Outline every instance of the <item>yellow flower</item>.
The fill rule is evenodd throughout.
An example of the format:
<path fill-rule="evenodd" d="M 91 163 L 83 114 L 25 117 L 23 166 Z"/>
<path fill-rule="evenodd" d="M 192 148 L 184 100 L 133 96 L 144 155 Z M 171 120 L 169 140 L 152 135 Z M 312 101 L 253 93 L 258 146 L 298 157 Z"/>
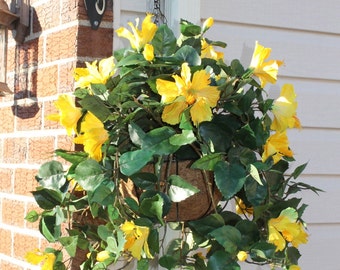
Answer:
<path fill-rule="evenodd" d="M 256 41 L 254 52 L 251 60 L 250 67 L 254 69 L 254 75 L 255 75 L 259 78 L 261 85 L 262 89 L 266 84 L 268 82 L 273 84 L 276 82 L 277 78 L 278 69 L 283 63 L 283 61 L 275 60 L 271 60 L 267 62 L 263 62 L 270 56 L 271 50 L 270 48 L 265 48 L 265 47 L 261 45 Z"/>
<path fill-rule="evenodd" d="M 281 251 L 286 247 L 286 242 L 291 242 L 294 247 L 298 247 L 302 243 L 307 243 L 308 239 L 308 235 L 305 231 L 303 225 L 299 222 L 297 222 L 298 215 L 295 209 L 291 208 L 288 208 L 281 211 L 279 217 L 270 219 L 268 222 L 268 227 L 269 231 L 268 242 L 273 243 L 277 247 L 276 251 Z"/>
<path fill-rule="evenodd" d="M 146 60 L 150 62 L 154 59 L 154 47 L 150 44 L 146 44 L 144 48 L 143 55 Z"/>
<path fill-rule="evenodd" d="M 110 258 L 110 252 L 106 250 L 105 250 L 98 252 L 96 256 L 96 260 L 99 262 L 102 262 L 109 258 Z"/>
<path fill-rule="evenodd" d="M 237 257 L 239 261 L 244 262 L 247 258 L 248 255 L 247 252 L 243 251 L 239 251 L 237 255 Z"/>
<path fill-rule="evenodd" d="M 301 270 L 301 268 L 297 265 L 290 265 L 288 270 Z"/>
<path fill-rule="evenodd" d="M 214 19 L 212 17 L 208 17 L 210 18 L 207 18 L 203 24 L 203 32 L 207 31 L 210 27 L 211 28 L 214 23 Z"/>
<path fill-rule="evenodd" d="M 190 106 L 190 113 L 192 121 L 196 126 L 201 122 L 211 120 L 212 116 L 211 108 L 216 106 L 220 93 L 216 86 L 210 86 L 210 75 L 204 70 L 196 71 L 193 76 L 191 81 L 191 72 L 187 63 L 182 64 L 181 76 L 175 75 L 171 76 L 176 80 L 173 82 L 157 78 L 156 85 L 158 92 L 162 97 L 162 102 L 169 105 L 166 105 L 162 114 L 162 120 L 167 123 L 172 124 L 178 124 L 180 120 L 180 117 L 184 110 Z"/>
<path fill-rule="evenodd" d="M 289 84 L 284 84 L 281 90 L 280 97 L 274 101 L 272 111 L 274 115 L 274 119 L 270 129 L 278 131 L 283 131 L 289 128 L 301 128 L 300 122 L 296 115 L 297 103 L 295 100 L 296 96 L 293 85 Z"/>
<path fill-rule="evenodd" d="M 71 132 L 76 132 L 77 123 L 81 116 L 81 109 L 76 107 L 74 101 L 71 96 L 67 95 L 63 94 L 65 95 L 60 95 L 56 101 L 54 103 L 55 107 L 59 110 L 59 114 L 54 114 L 47 116 L 47 119 L 54 121 L 60 121 L 61 125 L 63 125 L 66 129 L 69 136 L 73 133 Z"/>
<path fill-rule="evenodd" d="M 108 133 L 105 129 L 103 123 L 94 115 L 89 111 L 85 116 L 83 121 L 81 124 L 80 133 L 81 134 L 74 139 L 75 143 L 84 145 L 84 151 L 89 154 L 89 156 L 99 162 L 102 158 L 102 152 L 101 147 L 105 142 L 109 138 Z"/>
<path fill-rule="evenodd" d="M 236 213 L 239 214 L 244 214 L 253 215 L 253 207 L 248 207 L 244 204 L 243 200 L 237 197 L 235 197 L 236 205 Z"/>
<path fill-rule="evenodd" d="M 26 253 L 25 258 L 25 260 L 32 264 L 37 265 L 43 262 L 43 264 L 41 270 L 53 270 L 53 267 L 56 257 L 53 253 L 42 252 L 38 249 L 36 249 L 32 251 Z"/>
<path fill-rule="evenodd" d="M 151 19 L 153 15 L 151 14 L 147 14 L 147 16 L 143 19 L 141 30 L 138 29 L 139 21 L 138 17 L 136 20 L 136 26 L 134 26 L 131 21 L 127 24 L 131 27 L 132 33 L 128 30 L 126 28 L 122 27 L 116 30 L 116 32 L 119 37 L 123 37 L 129 40 L 132 48 L 138 51 L 138 52 L 148 43 L 152 40 L 157 30 L 157 24 L 153 23 Z"/>
<path fill-rule="evenodd" d="M 149 247 L 147 241 L 149 234 L 149 227 L 135 225 L 133 221 L 125 221 L 121 226 L 121 230 L 124 232 L 126 241 L 124 247 L 124 249 L 130 252 L 132 256 L 138 260 L 140 260 L 142 255 L 142 253 L 148 258 L 152 258 L 154 257 L 150 254 Z"/>
<path fill-rule="evenodd" d="M 205 39 L 202 39 L 201 44 L 201 58 L 208 58 L 216 60 L 223 59 L 224 57 L 224 56 L 223 52 L 216 52 L 213 46 L 207 43 Z"/>
<path fill-rule="evenodd" d="M 283 156 L 289 157 L 293 157 L 293 153 L 289 148 L 289 143 L 286 131 L 283 132 L 277 132 L 269 137 L 266 142 L 264 146 L 264 151 L 262 155 L 262 160 L 263 162 L 267 160 L 268 158 L 272 156 L 275 165 Z"/>
<path fill-rule="evenodd" d="M 90 88 L 92 84 L 106 84 L 107 80 L 115 73 L 115 69 L 114 58 L 112 55 L 111 57 L 100 60 L 98 66 L 96 61 L 92 62 L 92 64 L 85 62 L 87 68 L 77 68 L 74 70 L 75 86 L 76 88 L 80 87 L 85 88 Z"/>

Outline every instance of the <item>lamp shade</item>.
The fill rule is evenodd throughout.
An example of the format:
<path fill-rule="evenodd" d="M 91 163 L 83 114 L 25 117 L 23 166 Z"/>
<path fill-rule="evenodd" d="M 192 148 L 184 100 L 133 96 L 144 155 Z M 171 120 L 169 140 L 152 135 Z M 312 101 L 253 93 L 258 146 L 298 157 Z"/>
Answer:
<path fill-rule="evenodd" d="M 0 25 L 7 27 L 13 23 L 13 22 L 19 18 L 17 15 L 10 12 L 6 2 L 4 0 L 0 0 Z"/>

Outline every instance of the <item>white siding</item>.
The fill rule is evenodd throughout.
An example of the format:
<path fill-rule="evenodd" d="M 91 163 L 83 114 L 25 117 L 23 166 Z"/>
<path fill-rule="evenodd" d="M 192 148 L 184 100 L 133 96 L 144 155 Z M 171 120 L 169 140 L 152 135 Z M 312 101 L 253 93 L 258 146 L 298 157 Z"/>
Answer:
<path fill-rule="evenodd" d="M 285 65 L 279 70 L 279 79 L 276 85 L 269 87 L 270 95 L 277 96 L 282 85 L 289 82 L 293 83 L 298 95 L 298 114 L 303 126 L 303 130 L 290 132 L 289 136 L 296 160 L 296 164 L 309 163 L 301 179 L 324 190 L 319 196 L 309 192 L 300 194 L 308 205 L 305 215 L 305 219 L 309 226 L 310 239 L 308 244 L 301 246 L 302 257 L 299 262 L 303 270 L 340 270 L 337 260 L 337 252 L 340 239 L 340 212 L 338 208 L 340 201 L 339 197 L 340 189 L 340 107 L 340 1 L 336 0 L 295 0 L 277 1 L 259 0 L 255 1 L 235 0 L 201 0 L 201 13 L 202 21 L 211 15 L 215 20 L 215 24 L 208 33 L 209 38 L 227 42 L 226 59 L 229 61 L 235 58 L 240 58 L 245 66 L 248 66 L 256 39 L 263 45 L 272 48 L 272 59 L 284 59 Z"/>

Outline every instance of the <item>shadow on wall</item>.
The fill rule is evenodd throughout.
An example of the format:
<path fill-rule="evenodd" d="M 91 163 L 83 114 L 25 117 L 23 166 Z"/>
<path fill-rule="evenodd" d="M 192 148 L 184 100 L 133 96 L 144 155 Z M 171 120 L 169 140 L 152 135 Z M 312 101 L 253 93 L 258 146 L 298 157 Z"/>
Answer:
<path fill-rule="evenodd" d="M 37 77 L 38 65 L 43 61 L 39 57 L 39 35 L 34 38 L 26 40 L 23 44 L 16 44 L 14 54 L 14 77 L 13 82 L 14 96 L 14 100 L 12 108 L 13 115 L 14 115 L 22 119 L 28 119 L 34 117 L 40 110 L 37 100 Z M 29 30 L 28 37 L 34 33 L 41 33 L 42 29 L 38 17 L 34 8 L 31 8 L 30 12 L 32 25 L 30 25 Z"/>

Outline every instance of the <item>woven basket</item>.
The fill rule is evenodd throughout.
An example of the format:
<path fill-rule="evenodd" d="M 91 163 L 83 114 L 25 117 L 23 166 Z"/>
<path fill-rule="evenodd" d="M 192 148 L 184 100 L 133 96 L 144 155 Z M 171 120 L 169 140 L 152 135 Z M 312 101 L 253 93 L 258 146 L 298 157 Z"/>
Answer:
<path fill-rule="evenodd" d="M 164 164 L 171 167 L 162 170 L 163 174 L 161 180 L 164 184 L 166 177 L 165 172 L 168 171 L 170 175 L 175 174 L 180 176 L 201 191 L 178 203 L 173 203 L 169 212 L 164 219 L 169 222 L 197 220 L 213 212 L 214 208 L 222 198 L 221 194 L 215 185 L 213 179 L 213 175 L 211 172 L 207 172 L 207 182 L 204 178 L 204 173 L 200 170 L 190 168 L 192 161 L 172 161 L 174 162 Z M 127 182 L 122 181 L 120 190 L 123 196 L 132 198 L 138 202 L 139 193 L 134 186 L 132 181 L 128 180 Z M 153 166 L 149 165 L 142 170 L 145 172 L 153 172 Z M 211 195 L 210 193 L 207 185 L 209 185 L 211 190 Z"/>

